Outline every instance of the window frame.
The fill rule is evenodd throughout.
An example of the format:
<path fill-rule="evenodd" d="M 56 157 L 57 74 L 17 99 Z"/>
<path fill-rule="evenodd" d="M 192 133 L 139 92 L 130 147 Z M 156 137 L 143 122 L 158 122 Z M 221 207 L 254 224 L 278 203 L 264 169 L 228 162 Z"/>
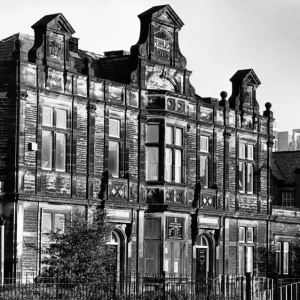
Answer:
<path fill-rule="evenodd" d="M 64 172 L 68 172 L 70 168 L 70 159 L 69 142 L 71 130 L 70 125 L 71 112 L 69 107 L 59 105 L 55 106 L 48 103 L 42 103 L 41 106 L 41 123 L 40 121 L 41 129 L 40 134 L 41 132 L 40 163 L 41 169 L 47 171 Z M 50 167 L 43 167 L 44 162 L 45 162 L 43 157 L 44 149 L 43 150 L 44 142 L 44 132 L 49 132 L 51 137 L 50 158 Z M 58 150 L 59 146 L 59 136 L 63 136 L 63 150 L 62 163 L 63 161 L 62 168 L 58 163 L 60 160 L 58 156 L 60 152 Z M 61 124 L 58 125 L 58 115 L 57 111 L 65 111 L 65 127 L 61 126 Z M 47 123 L 44 122 L 45 114 L 45 110 L 51 110 L 51 122 Z"/>
<path fill-rule="evenodd" d="M 184 128 L 181 126 L 175 126 L 177 125 L 167 123 L 165 126 L 165 158 L 164 175 L 164 179 L 166 182 L 175 183 L 184 183 L 185 180 L 184 175 L 183 161 L 184 153 Z M 171 169 L 171 172 L 170 181 L 166 174 L 167 156 L 167 150 L 168 148 L 171 152 L 171 164 L 169 164 Z M 172 136 L 171 139 L 171 143 L 167 143 L 167 128 L 171 128 L 171 132 Z M 177 136 L 176 132 L 179 130 L 180 133 L 181 131 L 181 140 L 180 144 L 177 144 Z M 177 161 L 176 159 L 177 153 L 181 154 L 180 166 L 176 165 Z M 176 172 L 176 168 L 180 168 L 179 174 Z M 178 175 L 179 179 L 177 181 Z"/>
<path fill-rule="evenodd" d="M 276 264 L 276 270 L 278 274 L 284 275 L 288 275 L 290 271 L 290 256 L 291 242 L 284 239 L 279 239 L 275 241 L 275 252 L 276 260 L 275 258 Z M 280 245 L 280 249 L 279 249 L 276 247 Z M 286 252 L 286 246 L 287 244 L 288 248 Z"/>
<path fill-rule="evenodd" d="M 245 194 L 254 194 L 254 173 L 255 169 L 254 154 L 255 145 L 251 143 L 248 143 L 243 141 L 239 141 L 238 151 L 239 151 L 237 156 L 238 158 L 238 184 L 239 192 Z"/>
<path fill-rule="evenodd" d="M 108 123 L 108 148 L 107 163 L 107 167 L 112 177 L 117 178 L 121 177 L 120 173 L 121 165 L 122 142 L 121 129 L 121 120 L 118 118 L 114 116 L 110 117 L 109 116 Z M 110 166 L 110 147 L 111 143 L 115 143 L 118 147 L 117 148 L 117 156 L 112 158 L 116 158 L 115 164 L 117 168 L 117 172 L 113 172 L 111 167 Z M 112 134 L 111 134 L 109 129 L 110 129 L 112 124 L 110 122 L 115 120 L 118 125 L 118 135 Z"/>
<path fill-rule="evenodd" d="M 65 221 L 67 213 L 66 211 L 55 210 L 47 209 L 43 209 L 41 213 L 41 234 L 46 236 L 49 235 L 49 232 L 45 232 L 43 226 L 44 214 L 50 214 L 51 218 L 51 229 L 48 231 L 53 231 L 58 227 L 55 227 L 56 221 L 56 216 L 59 215 L 63 215 L 64 217 L 63 228 L 62 235 L 65 231 Z"/>
<path fill-rule="evenodd" d="M 161 137 L 161 123 L 158 121 L 149 121 L 145 126 L 145 180 L 148 181 L 159 181 L 160 179 L 160 170 L 161 150 L 161 145 L 160 141 Z M 157 166 L 157 178 L 149 177 L 148 176 L 149 171 L 148 152 L 152 148 L 157 149 L 158 157 L 156 162 L 155 163 Z M 157 126 L 157 132 L 158 136 L 156 141 L 151 140 L 147 141 L 148 136 L 147 132 L 148 128 L 148 126 Z"/>
<path fill-rule="evenodd" d="M 255 257 L 255 227 L 253 226 L 245 226 L 241 224 L 241 225 L 238 226 L 238 249 L 239 255 L 238 270 L 238 274 L 243 275 L 247 272 L 251 272 L 253 274 L 254 267 L 255 263 L 254 259 Z M 244 231 L 243 235 L 244 239 L 240 239 L 240 232 Z M 250 232 L 251 239 L 249 239 L 249 234 Z M 251 247 L 251 252 L 250 250 Z"/>
<path fill-rule="evenodd" d="M 199 141 L 199 155 L 198 170 L 199 168 L 198 174 L 200 183 L 203 188 L 209 188 L 211 183 L 211 175 L 212 171 L 211 169 L 212 161 L 212 157 L 210 149 L 210 136 L 204 134 L 200 134 Z M 203 172 L 204 170 L 205 176 L 200 176 Z M 204 143 L 204 147 L 202 147 L 203 145 Z"/>
<path fill-rule="evenodd" d="M 295 207 L 296 205 L 296 195 L 295 190 L 283 190 L 281 193 L 281 206 L 284 207 Z M 286 196 L 290 195 L 289 196 L 289 197 Z M 287 199 L 288 198 L 290 199 Z"/>

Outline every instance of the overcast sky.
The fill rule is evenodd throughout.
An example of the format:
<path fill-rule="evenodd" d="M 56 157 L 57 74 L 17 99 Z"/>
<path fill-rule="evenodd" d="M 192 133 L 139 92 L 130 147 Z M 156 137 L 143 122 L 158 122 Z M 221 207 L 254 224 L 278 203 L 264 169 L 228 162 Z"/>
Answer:
<path fill-rule="evenodd" d="M 138 15 L 152 6 L 170 4 L 174 10 L 185 24 L 179 35 L 179 42 L 182 54 L 187 58 L 187 68 L 193 72 L 191 81 L 200 96 L 219 98 L 220 92 L 224 90 L 231 94 L 231 84 L 229 80 L 238 69 L 252 68 L 262 83 L 257 92 L 261 114 L 265 107 L 265 102 L 271 102 L 278 130 L 291 130 L 295 128 L 300 128 L 300 97 L 299 93 L 300 69 L 300 0 L 171 0 L 164 2 L 157 0 L 54 0 L 48 1 L 26 0 L 10 0 L 1 6 L 0 15 L 0 40 L 19 32 L 33 35 L 32 25 L 45 15 L 61 12 L 65 16 L 76 32 L 74 36 L 79 38 L 79 48 L 93 52 L 100 53 L 111 50 L 125 50 L 129 51 L 131 46 L 137 42 L 140 29 Z"/>

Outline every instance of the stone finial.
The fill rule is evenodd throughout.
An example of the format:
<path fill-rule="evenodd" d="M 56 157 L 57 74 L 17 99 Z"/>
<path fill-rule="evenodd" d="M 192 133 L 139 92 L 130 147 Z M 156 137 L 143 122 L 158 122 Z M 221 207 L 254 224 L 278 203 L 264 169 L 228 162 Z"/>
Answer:
<path fill-rule="evenodd" d="M 268 103 L 265 103 L 266 110 L 263 112 L 263 116 L 271 118 L 273 118 L 273 112 L 271 110 L 272 104 L 270 102 L 266 102 Z"/>
<path fill-rule="evenodd" d="M 226 99 L 228 95 L 226 91 L 222 91 L 220 94 L 220 95 L 222 99 L 222 100 L 226 100 Z"/>
<path fill-rule="evenodd" d="M 272 106 L 273 105 L 269 102 L 268 102 L 266 103 L 265 104 L 266 110 L 269 111 L 270 111 L 270 110 Z"/>
<path fill-rule="evenodd" d="M 227 99 L 226 99 L 228 95 L 226 91 L 223 91 L 220 93 L 221 99 L 219 102 L 219 104 L 220 106 L 229 107 L 229 103 Z"/>

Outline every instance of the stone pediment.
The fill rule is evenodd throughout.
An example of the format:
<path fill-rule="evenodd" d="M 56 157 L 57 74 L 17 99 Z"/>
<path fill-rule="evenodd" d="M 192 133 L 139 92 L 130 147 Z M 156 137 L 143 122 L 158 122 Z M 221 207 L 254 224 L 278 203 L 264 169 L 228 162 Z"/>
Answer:
<path fill-rule="evenodd" d="M 43 29 L 48 29 L 61 32 L 62 33 L 70 35 L 74 34 L 75 32 L 71 25 L 70 24 L 63 15 L 62 13 L 56 13 L 58 14 L 53 14 L 44 16 L 44 17 L 35 23 L 32 27 L 34 30 Z"/>
<path fill-rule="evenodd" d="M 141 20 L 146 19 L 150 20 L 154 20 L 160 23 L 174 27 L 181 28 L 184 24 L 182 21 L 171 7 L 170 5 L 163 5 L 161 6 L 155 6 L 144 12 L 138 16 Z"/>
<path fill-rule="evenodd" d="M 239 84 L 246 84 L 253 85 L 257 86 L 261 84 L 260 80 L 258 78 L 253 69 L 246 69 L 244 70 L 238 70 L 233 76 L 230 80 L 231 82 Z"/>

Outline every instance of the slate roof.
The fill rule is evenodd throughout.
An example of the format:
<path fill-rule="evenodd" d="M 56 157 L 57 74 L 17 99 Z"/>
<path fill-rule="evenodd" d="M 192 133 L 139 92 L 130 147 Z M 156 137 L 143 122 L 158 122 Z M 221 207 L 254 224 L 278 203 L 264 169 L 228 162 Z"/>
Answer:
<path fill-rule="evenodd" d="M 272 173 L 278 180 L 284 180 L 285 185 L 286 184 L 295 184 L 295 170 L 300 167 L 300 151 L 285 151 L 281 152 L 273 152 L 273 156 Z"/>

